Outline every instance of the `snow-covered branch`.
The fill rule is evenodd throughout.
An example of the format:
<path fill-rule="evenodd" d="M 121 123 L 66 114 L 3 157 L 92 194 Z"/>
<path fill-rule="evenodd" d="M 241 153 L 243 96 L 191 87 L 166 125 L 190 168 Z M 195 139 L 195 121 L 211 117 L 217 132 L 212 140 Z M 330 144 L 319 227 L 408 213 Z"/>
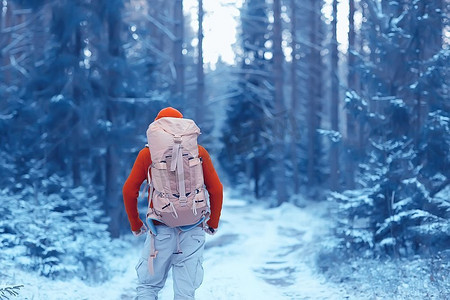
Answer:
<path fill-rule="evenodd" d="M 13 285 L 9 286 L 0 286 L 0 300 L 6 299 L 5 300 L 11 299 L 10 298 L 11 296 L 16 297 L 20 294 L 19 293 L 20 289 L 24 287 L 23 285 Z"/>

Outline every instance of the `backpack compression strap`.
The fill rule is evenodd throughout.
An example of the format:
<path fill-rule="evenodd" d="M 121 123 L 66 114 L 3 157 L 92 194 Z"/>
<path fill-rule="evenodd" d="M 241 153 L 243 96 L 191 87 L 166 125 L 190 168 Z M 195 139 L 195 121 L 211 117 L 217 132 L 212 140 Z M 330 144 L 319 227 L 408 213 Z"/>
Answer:
<path fill-rule="evenodd" d="M 182 151 L 182 145 L 181 147 L 182 137 L 180 136 L 174 136 L 174 144 L 172 152 L 172 159 L 170 169 L 172 171 L 176 171 L 177 173 L 178 183 L 179 201 L 182 206 L 186 205 L 187 200 L 185 188 L 185 184 L 184 171 Z"/>
<path fill-rule="evenodd" d="M 147 181 L 149 186 L 148 197 L 149 197 L 148 202 L 148 208 L 151 208 L 151 205 L 153 193 L 153 185 L 150 173 L 150 167 L 151 169 L 150 165 L 147 172 Z"/>
<path fill-rule="evenodd" d="M 148 185 L 148 208 L 146 218 L 147 227 L 149 228 L 152 235 L 157 235 L 157 231 L 152 219 L 149 219 L 148 215 L 152 208 L 151 207 L 152 199 L 154 191 L 153 184 L 150 174 L 150 169 L 151 167 L 148 168 L 147 177 L 147 182 L 146 189 Z"/>

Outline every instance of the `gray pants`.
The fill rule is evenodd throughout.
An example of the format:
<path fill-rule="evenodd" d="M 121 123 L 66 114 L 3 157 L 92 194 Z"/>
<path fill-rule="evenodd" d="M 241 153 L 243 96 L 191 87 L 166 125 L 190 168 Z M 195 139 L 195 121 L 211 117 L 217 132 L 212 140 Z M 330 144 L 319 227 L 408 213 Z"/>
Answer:
<path fill-rule="evenodd" d="M 155 248 L 158 252 L 156 257 L 153 261 L 154 275 L 151 275 L 148 268 L 148 261 L 151 249 L 151 238 L 149 233 L 147 236 L 143 251 L 136 268 L 138 278 L 137 299 L 142 300 L 154 300 L 158 299 L 158 293 L 163 287 L 167 278 L 168 272 L 172 267 L 174 295 L 174 300 L 188 300 L 195 299 L 195 290 L 201 285 L 203 278 L 203 269 L 202 264 L 205 239 L 205 234 L 201 227 L 196 227 L 186 232 L 181 232 L 177 229 L 161 225 L 157 226 L 158 233 L 154 238 Z M 179 249 L 183 253 L 177 253 Z"/>

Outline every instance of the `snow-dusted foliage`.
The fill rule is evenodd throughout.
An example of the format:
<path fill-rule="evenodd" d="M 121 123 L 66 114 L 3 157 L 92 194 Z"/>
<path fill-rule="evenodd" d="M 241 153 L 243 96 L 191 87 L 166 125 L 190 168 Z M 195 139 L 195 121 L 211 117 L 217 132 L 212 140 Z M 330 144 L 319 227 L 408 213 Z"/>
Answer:
<path fill-rule="evenodd" d="M 429 193 L 420 182 L 415 179 L 404 179 L 399 186 L 389 194 L 383 194 L 390 184 L 388 180 L 379 180 L 373 187 L 347 191 L 342 193 L 332 193 L 331 198 L 339 203 L 339 224 L 336 228 L 337 235 L 341 238 L 341 242 L 348 248 L 354 250 L 374 249 L 379 253 L 387 252 L 387 253 L 404 255 L 418 252 L 427 253 L 437 250 L 444 250 L 448 248 L 450 241 L 450 188 L 445 189 L 433 197 L 430 197 Z"/>
<path fill-rule="evenodd" d="M 47 179 L 43 180 L 42 185 L 30 186 L 27 182 L 17 183 L 15 192 L 6 189 L 1 191 L 2 205 L 0 209 L 0 226 L 2 255 L 0 259 L 1 266 L 14 266 L 30 271 L 35 271 L 44 276 L 55 278 L 65 278 L 77 276 L 90 281 L 102 281 L 108 277 L 108 269 L 103 251 L 110 246 L 110 238 L 107 229 L 107 218 L 102 211 L 97 198 L 92 192 L 83 187 L 73 188 L 62 178 L 54 175 Z"/>
<path fill-rule="evenodd" d="M 234 1 L 202 1 L 206 8 L 212 3 L 236 7 L 241 23 L 235 46 L 236 60 L 234 65 L 212 65 L 203 82 L 193 66 L 201 66 L 198 34 L 193 13 L 196 1 L 134 0 L 0 0 L 0 280 L 0 293 L 17 292 L 26 299 L 131 298 L 136 282 L 134 264 L 141 254 L 139 240 L 132 241 L 120 190 L 137 154 L 145 144 L 145 131 L 160 109 L 170 104 L 181 110 L 186 118 L 202 115 L 202 144 L 223 163 L 217 170 L 227 190 L 240 200 L 225 198 L 219 232 L 206 243 L 204 284 L 197 295 L 205 299 L 390 298 L 404 299 L 449 298 L 450 198 L 450 129 L 448 16 L 450 7 L 441 0 L 390 1 L 386 0 L 339 1 L 338 11 L 349 3 L 349 52 L 331 56 L 327 46 L 332 26 L 347 17 L 337 14 L 329 27 L 325 15 L 338 1 L 296 0 L 280 1 L 258 0 Z M 336 127 L 337 78 L 342 89 L 349 74 L 345 112 L 340 112 Z M 318 201 L 327 191 L 327 175 L 333 173 L 337 191 L 345 185 L 352 190 L 329 194 L 331 202 Z M 272 209 L 254 202 L 256 197 L 288 203 Z M 210 25 L 229 26 L 212 17 L 205 29 L 205 43 L 214 43 L 212 36 L 206 37 Z M 281 120 L 287 126 L 280 131 L 275 120 Z M 230 177 L 229 183 L 220 173 L 223 169 Z M 104 281 L 99 287 L 87 285 Z M 236 289 L 245 280 L 245 288 Z M 179 5 L 186 4 L 184 14 Z"/>
<path fill-rule="evenodd" d="M 145 130 L 155 113 L 160 109 L 164 99 L 137 80 L 142 69 L 136 67 L 136 58 L 122 48 L 125 41 L 134 41 L 124 25 L 121 13 L 124 8 L 124 0 L 88 2 L 84 1 L 3 1 L 0 5 L 1 48 L 0 101 L 0 247 L 3 253 L 0 257 L 1 273 L 13 266 L 48 277 L 62 279 L 75 276 L 88 281 L 102 281 L 108 277 L 109 270 L 105 250 L 112 248 L 109 230 L 118 236 L 121 230 L 129 230 L 121 198 L 121 188 L 138 150 L 144 146 Z M 144 97 L 155 96 L 153 103 L 136 101 L 135 97 Z M 133 61 L 133 70 L 127 65 L 127 60 Z M 145 69 L 147 76 L 152 73 Z"/>
<path fill-rule="evenodd" d="M 0 300 L 9 299 L 11 298 L 9 297 L 15 297 L 19 295 L 19 292 L 23 285 L 16 285 L 12 286 L 0 286 Z"/>
<path fill-rule="evenodd" d="M 448 49 L 441 48 L 440 33 L 426 31 L 437 26 L 436 21 L 445 19 L 437 1 L 417 1 L 402 8 L 394 1 L 382 6 L 376 1 L 366 1 L 369 19 L 363 32 L 366 36 L 368 53 L 359 53 L 359 67 L 367 84 L 358 91 L 348 91 L 346 101 L 347 107 L 361 126 L 361 137 L 367 142 L 366 155 L 361 162 L 358 180 L 360 189 L 332 194 L 331 198 L 340 202 L 341 224 L 337 231 L 348 247 L 365 246 L 394 254 L 429 253 L 448 248 L 450 244 L 450 153 L 448 85 L 444 78 L 448 75 Z"/>
<path fill-rule="evenodd" d="M 243 184 L 248 188 L 244 192 L 254 194 L 258 199 L 264 195 L 270 196 L 268 187 L 272 185 L 272 179 L 273 164 L 275 159 L 273 151 L 273 118 L 272 114 L 273 102 L 273 82 L 270 71 L 270 61 L 271 49 L 267 47 L 269 40 L 268 6 L 264 0 L 252 0 L 246 2 L 241 11 L 241 31 L 242 35 L 240 43 L 242 53 L 239 59 L 240 66 L 239 71 L 239 80 L 236 87 L 232 87 L 235 96 L 231 97 L 223 132 L 223 142 L 224 146 L 220 159 L 225 170 L 229 175 L 232 185 Z"/>
<path fill-rule="evenodd" d="M 141 61 L 141 52 L 125 51 L 124 44 L 130 42 L 129 47 L 138 47 L 138 42 L 132 38 L 132 31 L 128 30 L 122 12 L 126 6 L 123 0 L 89 2 L 87 1 L 10 1 L 2 3 L 0 7 L 4 12 L 2 26 L 9 26 L 4 31 L 0 40 L 3 52 L 0 76 L 0 133 L 2 140 L 0 147 L 0 187 L 10 187 L 23 180 L 24 175 L 32 177 L 31 183 L 40 185 L 43 179 L 56 174 L 75 187 L 84 186 L 96 193 L 107 215 L 114 214 L 115 223 L 108 224 L 115 235 L 128 226 L 122 206 L 121 187 L 137 153 L 145 144 L 145 129 L 168 98 L 150 88 L 145 81 L 151 81 L 151 72 L 147 68 L 149 61 Z M 147 74 L 142 77 L 139 72 Z"/>

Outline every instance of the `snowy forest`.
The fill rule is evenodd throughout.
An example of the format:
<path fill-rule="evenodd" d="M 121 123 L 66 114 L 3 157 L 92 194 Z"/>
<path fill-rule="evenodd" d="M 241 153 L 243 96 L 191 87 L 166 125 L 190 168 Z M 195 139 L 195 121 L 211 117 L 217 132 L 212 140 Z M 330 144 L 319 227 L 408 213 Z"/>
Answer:
<path fill-rule="evenodd" d="M 146 145 L 145 130 L 163 107 L 172 106 L 197 123 L 202 132 L 199 141 L 211 155 L 225 190 L 224 206 L 217 236 L 207 237 L 205 249 L 205 280 L 197 295 L 201 299 L 450 299 L 450 1 L 442 0 L 118 0 L 0 0 L 0 299 L 134 299 L 136 280 L 135 266 L 144 240 L 132 236 L 122 198 L 122 187 L 140 150 Z M 211 46 L 225 38 L 211 28 L 236 34 L 229 44 L 233 59 L 226 59 L 223 53 L 211 54 Z M 144 215 L 147 203 L 144 196 L 139 201 L 140 212 Z M 170 283 L 161 298 L 172 299 Z M 221 11 L 228 15 L 227 23 L 218 17 Z"/>

